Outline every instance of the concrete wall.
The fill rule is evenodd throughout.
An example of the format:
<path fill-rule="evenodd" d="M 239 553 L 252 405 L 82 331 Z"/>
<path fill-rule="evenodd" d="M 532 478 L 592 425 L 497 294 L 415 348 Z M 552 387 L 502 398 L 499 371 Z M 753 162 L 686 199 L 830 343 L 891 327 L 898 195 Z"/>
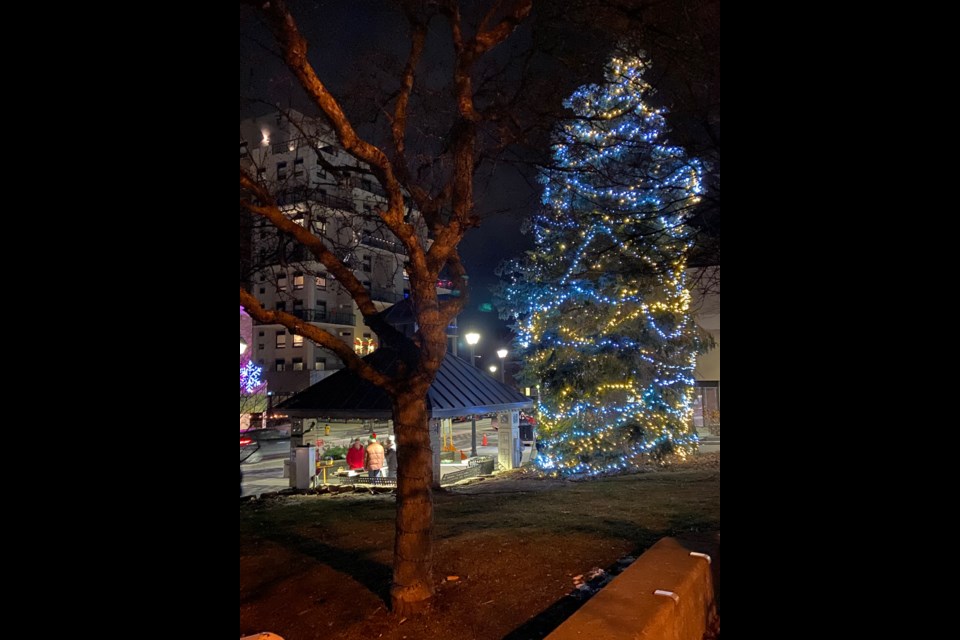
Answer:
<path fill-rule="evenodd" d="M 705 558 L 690 556 L 690 549 L 669 537 L 660 540 L 547 637 L 547 640 L 569 640 L 589 638 L 599 640 L 702 640 L 708 630 L 715 635 L 719 630 L 712 567 Z M 658 590 L 670 592 L 676 596 L 654 595 Z M 718 546 L 713 561 L 719 562 Z"/>

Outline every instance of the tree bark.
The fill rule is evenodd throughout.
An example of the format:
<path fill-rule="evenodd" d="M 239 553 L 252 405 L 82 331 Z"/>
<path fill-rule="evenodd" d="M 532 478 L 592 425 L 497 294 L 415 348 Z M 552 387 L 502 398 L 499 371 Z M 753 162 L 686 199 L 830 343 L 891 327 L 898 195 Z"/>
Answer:
<path fill-rule="evenodd" d="M 393 583 L 390 590 L 392 611 L 398 615 L 408 615 L 422 611 L 429 603 L 434 591 L 432 564 L 433 499 L 431 486 L 433 473 L 427 407 L 427 386 L 421 384 L 404 390 L 394 398 L 393 409 L 395 435 L 398 443 L 398 484 Z"/>

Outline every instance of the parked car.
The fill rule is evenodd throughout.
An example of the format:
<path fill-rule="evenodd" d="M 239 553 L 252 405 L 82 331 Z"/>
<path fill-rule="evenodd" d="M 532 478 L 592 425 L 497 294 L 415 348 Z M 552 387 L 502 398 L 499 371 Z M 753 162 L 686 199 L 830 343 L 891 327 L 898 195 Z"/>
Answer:
<path fill-rule="evenodd" d="M 270 427 L 262 429 L 252 429 L 240 432 L 240 463 L 255 463 L 265 460 L 281 458 L 288 456 L 290 452 L 290 433 L 289 429 Z"/>

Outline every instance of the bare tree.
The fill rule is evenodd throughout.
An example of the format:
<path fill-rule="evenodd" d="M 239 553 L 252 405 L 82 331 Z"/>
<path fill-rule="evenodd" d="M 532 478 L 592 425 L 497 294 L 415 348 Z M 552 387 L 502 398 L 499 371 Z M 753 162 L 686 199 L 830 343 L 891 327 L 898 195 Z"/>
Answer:
<path fill-rule="evenodd" d="M 271 191 L 242 165 L 240 172 L 240 201 L 242 212 L 266 221 L 319 262 L 352 297 L 368 325 L 385 345 L 399 352 L 402 364 L 399 374 L 391 377 L 370 366 L 337 337 L 285 311 L 265 309 L 241 283 L 240 302 L 258 322 L 279 324 L 335 353 L 352 371 L 386 391 L 392 399 L 394 424 L 399 447 L 398 491 L 393 583 L 391 587 L 392 608 L 400 615 L 420 611 L 432 595 L 432 462 L 426 401 L 427 392 L 446 353 L 446 326 L 462 310 L 468 281 L 457 248 L 466 231 L 479 223 L 474 207 L 474 178 L 482 146 L 487 142 L 496 149 L 505 129 L 496 122 L 504 115 L 497 100 L 477 97 L 485 86 L 479 68 L 493 49 L 505 41 L 530 12 L 533 0 L 499 0 L 475 20 L 476 27 L 469 30 L 456 1 L 399 3 L 409 27 L 410 49 L 389 100 L 381 105 L 388 122 L 387 141 L 379 145 L 367 141 L 307 58 L 308 44 L 284 0 L 248 4 L 255 6 L 273 34 L 285 64 L 333 130 L 341 147 L 374 175 L 385 193 L 385 202 L 373 213 L 404 248 L 417 329 L 412 343 L 380 319 L 371 296 L 350 265 L 313 230 L 290 219 Z M 419 81 L 425 45 L 441 28 L 448 32 L 452 53 L 448 73 L 450 108 L 445 130 L 431 154 L 420 151 L 411 117 L 411 98 Z M 438 299 L 436 284 L 442 271 L 462 295 L 448 300 Z M 427 241 L 408 217 L 407 195 L 420 213 L 433 243 Z"/>

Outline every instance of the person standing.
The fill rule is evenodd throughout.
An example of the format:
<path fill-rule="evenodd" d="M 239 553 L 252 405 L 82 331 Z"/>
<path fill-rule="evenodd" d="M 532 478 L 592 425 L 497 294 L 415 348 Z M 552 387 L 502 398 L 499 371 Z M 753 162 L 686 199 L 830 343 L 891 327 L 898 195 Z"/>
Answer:
<path fill-rule="evenodd" d="M 394 442 L 390 437 L 387 437 L 385 443 L 386 446 L 385 451 L 385 460 L 387 468 L 387 478 L 397 478 L 397 453 Z"/>
<path fill-rule="evenodd" d="M 368 470 L 370 478 L 380 477 L 382 467 L 384 466 L 385 458 L 384 449 L 382 445 L 378 442 L 376 433 L 372 433 L 365 452 L 364 467 Z"/>
<path fill-rule="evenodd" d="M 355 438 L 347 452 L 346 458 L 349 469 L 354 471 L 363 469 L 364 465 L 364 448 L 359 438 Z"/>

